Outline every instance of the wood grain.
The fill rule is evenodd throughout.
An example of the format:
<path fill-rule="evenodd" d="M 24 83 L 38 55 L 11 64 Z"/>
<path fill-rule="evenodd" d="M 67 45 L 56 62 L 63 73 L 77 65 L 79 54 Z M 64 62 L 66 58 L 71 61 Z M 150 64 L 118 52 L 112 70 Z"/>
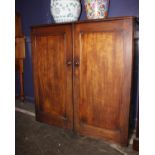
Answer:
<path fill-rule="evenodd" d="M 25 37 L 16 37 L 15 40 L 15 58 L 18 59 L 24 59 L 25 57 Z"/>
<path fill-rule="evenodd" d="M 23 36 L 22 27 L 22 23 L 21 16 L 17 11 L 15 14 L 15 37 L 19 37 Z"/>
<path fill-rule="evenodd" d="M 32 41 L 33 73 L 35 90 L 36 110 L 36 116 L 37 120 L 65 128 L 73 128 L 77 133 L 112 141 L 124 145 L 128 145 L 129 108 L 130 109 L 132 83 L 133 58 L 134 54 L 133 51 L 134 17 L 120 17 L 118 18 L 111 18 L 104 20 L 85 21 L 67 24 L 65 23 L 61 24 L 45 25 L 32 27 Z"/>
<path fill-rule="evenodd" d="M 113 21 L 105 23 L 91 23 L 87 24 L 82 23 L 75 26 L 75 57 L 79 58 L 80 66 L 75 68 L 75 72 L 74 73 L 75 79 L 74 83 L 75 87 L 74 91 L 75 111 L 75 123 L 76 131 L 80 133 L 97 137 L 101 137 L 109 140 L 113 140 L 117 142 L 125 145 L 127 144 L 128 130 L 128 121 L 129 113 L 128 109 L 130 104 L 131 78 L 132 69 L 132 26 L 130 26 L 130 21 L 126 21 Z M 129 32 L 128 29 L 131 29 Z"/>
<path fill-rule="evenodd" d="M 22 32 L 22 27 L 21 18 L 20 14 L 16 12 L 15 17 L 15 68 L 16 72 L 20 73 L 19 74 L 20 90 L 20 95 L 15 97 L 18 98 L 18 96 L 23 103 L 24 100 L 24 75 L 23 77 L 24 73 L 24 67 L 25 51 L 25 38 Z"/>
<path fill-rule="evenodd" d="M 72 47 L 70 43 L 71 41 L 71 36 L 70 27 L 57 27 L 56 32 L 54 29 L 50 30 L 51 34 L 47 35 L 43 32 L 36 36 L 34 39 L 35 44 L 33 46 L 33 62 L 34 74 L 35 88 L 37 107 L 37 120 L 44 121 L 48 123 L 60 126 L 66 128 L 72 128 L 72 82 L 71 84 L 72 78 L 72 69 L 70 66 L 66 66 L 66 59 L 70 56 Z M 59 31 L 60 28 L 60 33 Z"/>

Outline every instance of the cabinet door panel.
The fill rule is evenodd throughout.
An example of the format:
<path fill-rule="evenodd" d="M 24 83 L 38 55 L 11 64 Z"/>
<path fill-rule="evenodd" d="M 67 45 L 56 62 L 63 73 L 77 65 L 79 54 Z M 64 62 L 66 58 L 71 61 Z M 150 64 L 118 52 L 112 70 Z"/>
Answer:
<path fill-rule="evenodd" d="M 81 42 L 83 43 L 82 48 L 80 55 L 80 60 L 81 64 L 80 69 L 80 94 L 81 104 L 79 108 L 80 112 L 79 111 L 81 121 L 85 122 L 86 121 L 88 125 L 96 126 L 96 127 L 108 129 L 115 130 L 119 129 L 118 116 L 119 118 L 119 111 L 118 111 L 120 104 L 120 97 L 119 93 L 121 89 L 122 73 L 121 74 L 122 61 L 121 61 L 119 66 L 117 59 L 123 60 L 122 59 L 122 54 L 120 55 L 119 51 L 114 51 L 114 47 L 113 45 L 114 41 L 118 43 L 120 39 L 116 39 L 116 36 L 114 32 L 102 32 L 100 33 L 84 33 L 81 37 Z M 92 44 L 87 49 L 87 44 L 84 42 L 91 42 Z M 94 47 L 96 42 L 98 42 L 98 47 Z M 122 51 L 122 47 L 120 47 L 120 51 Z M 115 55 L 112 54 L 115 52 Z M 122 45 L 122 39 L 121 42 Z M 108 120 L 107 118 L 108 115 Z"/>
<path fill-rule="evenodd" d="M 35 88 L 36 103 L 37 115 L 37 119 L 44 122 L 67 128 L 72 128 L 72 81 L 72 66 L 66 66 L 66 59 L 72 55 L 71 50 L 72 48 L 70 43 L 71 41 L 71 36 L 70 27 L 63 30 L 59 26 L 56 31 L 50 30 L 50 35 L 44 35 L 44 33 L 40 34 L 35 37 L 35 43 L 33 53 L 34 78 Z M 62 34 L 61 31 L 65 31 Z M 56 32 L 59 30 L 61 32 Z"/>
<path fill-rule="evenodd" d="M 80 65 L 79 67 L 75 67 L 74 75 L 75 75 L 74 85 L 75 85 L 74 93 L 75 99 L 75 124 L 76 130 L 82 134 L 86 134 L 92 136 L 113 140 L 120 143 L 126 143 L 127 137 L 127 128 L 128 116 L 129 112 L 128 109 L 130 101 L 130 86 L 124 88 L 123 85 L 130 85 L 131 83 L 131 68 L 130 68 L 132 61 L 132 47 L 125 48 L 128 44 L 132 45 L 132 31 L 126 31 L 126 24 L 120 21 L 121 22 L 108 22 L 103 24 L 94 23 L 90 23 L 86 25 L 80 24 L 75 27 L 75 34 L 76 38 L 75 45 L 75 59 L 79 59 Z M 124 103 L 124 92 L 129 93 L 125 96 L 129 99 Z M 129 80 L 128 84 L 124 80 L 127 78 L 124 76 L 128 76 Z M 128 64 L 126 64 L 126 53 L 128 56 Z M 123 36 L 126 32 L 126 37 Z M 125 72 L 127 68 L 128 72 Z M 132 23 L 129 22 L 131 26 Z"/>

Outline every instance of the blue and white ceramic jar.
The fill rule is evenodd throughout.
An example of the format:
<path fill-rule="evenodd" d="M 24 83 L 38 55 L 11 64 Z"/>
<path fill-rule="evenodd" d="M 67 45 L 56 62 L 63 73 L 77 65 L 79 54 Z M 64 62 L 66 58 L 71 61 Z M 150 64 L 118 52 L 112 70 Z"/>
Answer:
<path fill-rule="evenodd" d="M 51 0 L 51 12 L 55 22 L 58 23 L 70 22 L 74 22 L 77 21 L 80 15 L 81 11 L 81 5 L 80 0 Z"/>

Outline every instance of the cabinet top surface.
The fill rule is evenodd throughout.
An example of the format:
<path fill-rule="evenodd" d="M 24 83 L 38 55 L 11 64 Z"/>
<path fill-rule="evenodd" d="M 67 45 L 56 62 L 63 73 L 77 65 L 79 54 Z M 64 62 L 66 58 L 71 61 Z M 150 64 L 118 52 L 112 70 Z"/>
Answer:
<path fill-rule="evenodd" d="M 135 19 L 135 20 L 139 18 L 132 16 L 122 16 L 120 17 L 110 17 L 102 19 L 87 20 L 84 20 L 75 22 L 61 23 L 53 23 L 49 24 L 35 25 L 31 26 L 31 28 L 42 27 L 50 26 L 59 25 L 69 25 L 76 24 L 84 23 L 88 23 L 92 22 L 90 23 L 95 22 L 104 22 L 109 21 L 120 20 L 131 19 Z"/>

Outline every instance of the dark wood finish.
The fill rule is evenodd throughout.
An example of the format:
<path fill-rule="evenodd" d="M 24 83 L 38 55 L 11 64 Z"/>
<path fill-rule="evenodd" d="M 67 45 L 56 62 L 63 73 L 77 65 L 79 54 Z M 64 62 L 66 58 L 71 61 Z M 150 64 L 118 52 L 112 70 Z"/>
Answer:
<path fill-rule="evenodd" d="M 136 82 L 137 86 L 136 84 L 137 88 L 136 102 L 137 110 L 138 110 L 136 118 L 136 135 L 133 141 L 133 149 L 137 151 L 139 151 L 139 73 L 138 75 L 139 71 L 139 58 L 138 60 L 139 56 L 138 58 L 139 54 L 139 26 L 138 28 L 139 24 L 140 23 L 137 23 L 137 27 L 136 30 L 137 30 L 135 34 L 135 41 L 134 39 L 135 47 L 135 59 L 133 60 L 135 60 L 134 64 L 135 68 L 134 72 L 135 71 L 134 73 L 137 77 L 137 84 Z"/>
<path fill-rule="evenodd" d="M 22 37 L 23 36 L 22 29 L 21 16 L 18 12 L 16 12 L 15 17 L 15 37 Z"/>
<path fill-rule="evenodd" d="M 18 59 L 24 59 L 25 57 L 25 37 L 24 36 L 22 37 L 16 37 L 15 40 L 15 58 Z"/>
<path fill-rule="evenodd" d="M 122 18 L 111 18 L 103 20 L 99 20 L 66 24 L 57 24 L 32 27 L 33 66 L 36 104 L 36 112 L 38 120 L 39 120 L 62 127 L 66 127 L 66 121 L 64 121 L 65 115 L 70 120 L 69 123 L 68 128 L 73 128 L 78 133 L 116 142 L 126 146 L 128 142 L 128 130 L 130 102 L 133 60 L 133 51 L 134 17 L 124 17 Z M 68 109 L 68 113 L 64 113 L 66 109 Z"/>
<path fill-rule="evenodd" d="M 75 86 L 74 92 L 75 100 L 75 123 L 76 129 L 79 133 L 107 139 L 112 140 L 125 145 L 127 144 L 128 134 L 128 122 L 129 114 L 130 96 L 131 86 L 132 66 L 132 62 L 133 26 L 133 20 L 127 19 L 128 20 L 112 21 L 100 23 L 83 23 L 75 25 L 75 59 L 79 59 L 80 66 L 75 68 L 74 76 L 75 76 L 74 86 Z"/>
<path fill-rule="evenodd" d="M 72 41 L 71 28 L 70 24 L 65 26 L 54 26 L 51 28 L 47 28 L 35 29 L 31 32 L 36 34 L 32 39 L 33 54 L 32 52 L 33 61 L 34 81 L 35 88 L 36 110 L 36 116 L 37 120 L 45 122 L 62 127 L 67 128 L 72 128 L 73 124 L 73 120 L 72 93 L 72 64 L 71 66 L 72 60 Z"/>
<path fill-rule="evenodd" d="M 23 80 L 24 68 L 25 50 L 25 38 L 22 32 L 21 19 L 21 17 L 19 13 L 16 13 L 15 20 L 15 70 L 19 73 L 20 87 L 20 92 L 19 97 L 23 102 L 24 100 L 24 84 Z"/>
<path fill-rule="evenodd" d="M 15 62 L 15 69 L 19 74 L 20 89 L 20 93 L 18 97 L 17 95 L 16 98 L 18 98 L 22 101 L 24 101 L 25 97 L 24 96 L 24 85 L 23 76 L 24 72 L 23 65 L 24 67 L 23 60 L 24 59 L 16 59 Z"/>
<path fill-rule="evenodd" d="M 133 149 L 137 151 L 139 151 L 139 109 L 138 112 L 137 117 L 136 130 L 136 136 L 133 141 Z M 139 105 L 139 104 L 138 103 L 138 105 Z M 139 107 L 138 106 L 138 108 L 139 108 Z"/>
<path fill-rule="evenodd" d="M 87 20 L 83 20 L 72 23 L 69 23 L 73 25 L 81 23 L 85 23 L 100 22 L 98 23 L 111 21 L 118 20 L 116 21 L 120 20 L 129 19 L 133 20 L 134 18 L 135 22 L 138 21 L 138 18 L 137 18 L 133 16 L 122 16 L 118 17 L 110 17 L 102 19 L 97 19 Z M 31 28 L 37 28 L 46 27 L 50 27 L 54 25 L 56 26 L 57 25 L 68 25 L 68 23 L 55 23 L 53 24 L 49 24 L 35 25 L 31 26 Z"/>

